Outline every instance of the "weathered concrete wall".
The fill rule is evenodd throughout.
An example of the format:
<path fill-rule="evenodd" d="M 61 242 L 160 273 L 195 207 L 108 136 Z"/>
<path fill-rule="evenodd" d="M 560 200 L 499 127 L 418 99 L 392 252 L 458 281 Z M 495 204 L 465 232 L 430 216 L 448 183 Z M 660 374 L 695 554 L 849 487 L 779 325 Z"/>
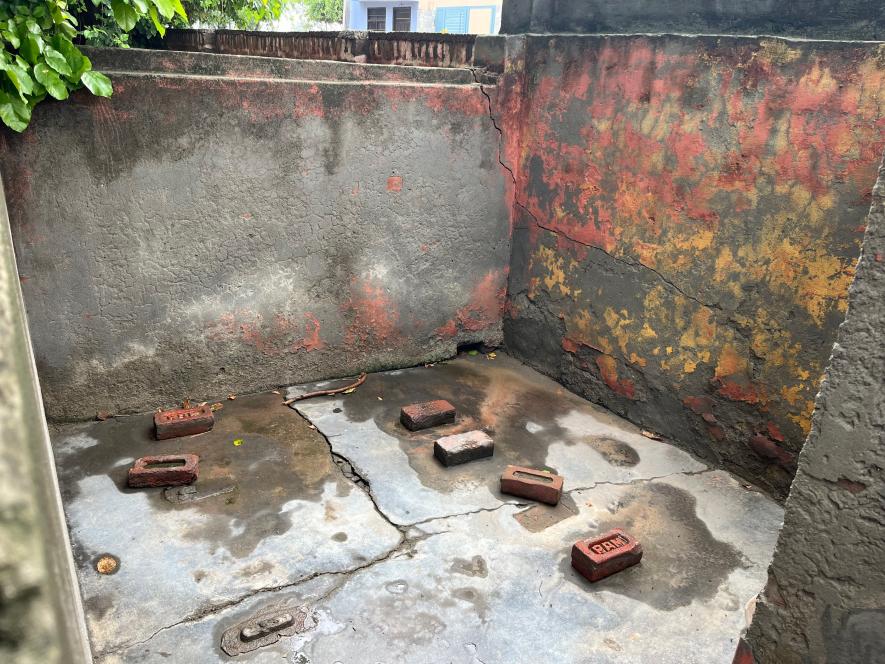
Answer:
<path fill-rule="evenodd" d="M 883 164 L 874 195 L 856 279 L 851 287 L 848 316 L 840 331 L 817 402 L 812 430 L 800 457 L 799 470 L 787 503 L 784 523 L 769 574 L 769 583 L 760 599 L 747 639 L 759 664 L 852 664 L 858 662 L 876 664 L 885 661 L 885 537 L 885 394 L 881 388 L 885 369 L 885 343 L 881 334 L 885 326 L 885 168 Z"/>
<path fill-rule="evenodd" d="M 125 66 L 138 52 L 93 54 L 113 76 L 116 92 L 109 101 L 79 94 L 64 104 L 42 103 L 29 130 L 22 135 L 0 134 L 0 166 L 5 177 L 20 272 L 48 414 L 53 418 L 84 418 L 100 410 L 122 412 L 171 405 L 187 396 L 198 399 L 318 378 L 429 361 L 453 354 L 458 343 L 499 341 L 509 253 L 509 210 L 497 153 L 499 135 L 489 116 L 488 101 L 469 71 L 338 65 L 340 77 L 324 76 L 334 64 L 199 54 L 177 62 L 164 52 L 142 54 L 147 58 L 166 58 L 165 66 Z"/>
<path fill-rule="evenodd" d="M 463 67 L 472 64 L 475 35 L 424 33 L 345 31 L 337 32 L 278 32 L 231 30 L 189 30 L 169 30 L 164 41 L 168 49 L 178 51 L 195 51 L 288 58 L 331 60 L 349 62 L 441 67 Z"/>
<path fill-rule="evenodd" d="M 507 34 L 526 33 L 664 33 L 779 35 L 825 39 L 885 40 L 885 4 L 877 0 L 792 0 L 788 2 L 777 0 L 739 0 L 728 2 L 716 0 L 623 0 L 612 2 L 605 0 L 508 0 L 503 7 L 501 32 Z"/>
<path fill-rule="evenodd" d="M 516 354 L 578 391 L 645 426 L 690 444 L 695 451 L 785 493 L 809 427 L 816 390 L 846 305 L 876 169 L 885 141 L 885 49 L 882 45 L 715 37 L 528 37 L 524 102 L 509 126 L 523 127 L 516 147 L 508 149 L 517 181 L 517 225 L 514 234 L 507 343 Z"/>
<path fill-rule="evenodd" d="M 84 664 L 92 661 L 67 532 L 64 522 L 46 424 L 42 409 L 24 309 L 17 277 L 11 236 L 2 185 L 0 181 L 0 661 L 21 664 Z"/>

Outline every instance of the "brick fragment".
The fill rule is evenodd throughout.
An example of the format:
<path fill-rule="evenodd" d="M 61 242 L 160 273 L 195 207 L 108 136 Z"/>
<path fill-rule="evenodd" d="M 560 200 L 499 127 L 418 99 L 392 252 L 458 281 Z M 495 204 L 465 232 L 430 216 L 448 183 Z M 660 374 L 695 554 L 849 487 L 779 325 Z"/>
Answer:
<path fill-rule="evenodd" d="M 436 400 L 404 406 L 401 410 L 400 422 L 408 429 L 414 431 L 444 424 L 454 423 L 455 419 L 455 408 L 447 400 Z"/>
<path fill-rule="evenodd" d="M 128 485 L 133 488 L 168 486 L 179 486 L 193 483 L 198 478 L 198 466 L 199 456 L 192 454 L 177 454 L 173 455 L 160 455 L 143 457 L 136 460 L 128 472 Z"/>
<path fill-rule="evenodd" d="M 756 664 L 756 660 L 752 649 L 747 641 L 742 637 L 738 639 L 738 643 L 734 657 L 731 664 Z"/>
<path fill-rule="evenodd" d="M 443 437 L 434 442 L 434 455 L 445 467 L 461 464 L 482 458 L 491 457 L 494 452 L 494 442 L 486 433 L 480 430 L 476 430 Z"/>
<path fill-rule="evenodd" d="M 212 429 L 214 425 L 214 415 L 209 404 L 197 407 L 174 409 L 154 413 L 154 420 L 157 440 L 160 440 L 203 433 Z"/>
<path fill-rule="evenodd" d="M 501 477 L 501 493 L 527 498 L 552 505 L 556 505 L 560 501 L 563 485 L 563 478 L 553 473 L 524 467 L 508 465 Z"/>
<path fill-rule="evenodd" d="M 642 557 L 641 543 L 620 529 L 616 528 L 600 536 L 590 539 L 580 540 L 573 545 L 571 558 L 572 566 L 583 576 L 591 582 L 598 581 L 631 566 L 639 563 Z"/>

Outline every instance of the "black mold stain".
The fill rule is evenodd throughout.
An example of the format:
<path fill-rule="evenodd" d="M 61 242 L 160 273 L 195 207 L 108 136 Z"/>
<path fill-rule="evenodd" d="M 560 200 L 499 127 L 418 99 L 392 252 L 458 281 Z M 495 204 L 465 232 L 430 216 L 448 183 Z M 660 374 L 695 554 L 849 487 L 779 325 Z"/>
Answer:
<path fill-rule="evenodd" d="M 115 607 L 111 595 L 105 594 L 103 595 L 98 595 L 87 598 L 84 598 L 84 605 L 87 613 L 94 621 L 101 621 L 107 613 Z"/>
<path fill-rule="evenodd" d="M 640 457 L 637 451 L 629 445 L 623 442 L 611 438 L 601 437 L 595 437 L 587 439 L 587 443 L 600 454 L 610 465 L 632 467 L 639 463 Z"/>
<path fill-rule="evenodd" d="M 747 564 L 738 549 L 713 537 L 706 525 L 696 514 L 696 499 L 688 492 L 664 483 L 649 483 L 635 487 L 621 497 L 610 516 L 599 520 L 597 532 L 602 533 L 616 527 L 620 527 L 639 540 L 644 549 L 641 563 L 591 585 L 570 567 L 570 555 L 565 556 L 560 566 L 565 578 L 585 589 L 613 592 L 645 603 L 659 610 L 669 611 L 688 605 L 695 600 L 706 602 L 713 597 L 732 571 Z"/>

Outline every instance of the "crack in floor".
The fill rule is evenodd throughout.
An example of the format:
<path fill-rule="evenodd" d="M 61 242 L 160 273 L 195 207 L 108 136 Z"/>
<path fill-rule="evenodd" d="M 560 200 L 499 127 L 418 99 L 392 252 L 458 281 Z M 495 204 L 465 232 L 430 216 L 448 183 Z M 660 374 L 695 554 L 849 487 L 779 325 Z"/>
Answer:
<path fill-rule="evenodd" d="M 649 477 L 639 477 L 629 480 L 621 482 L 611 481 L 600 481 L 584 487 L 576 487 L 563 492 L 564 495 L 569 495 L 575 492 L 591 490 L 600 486 L 625 486 L 645 482 L 652 482 L 665 479 L 676 476 L 694 476 L 712 472 L 716 472 L 714 468 L 706 467 L 704 469 L 693 471 L 676 471 L 662 475 Z"/>
<path fill-rule="evenodd" d="M 411 523 L 397 523 L 391 520 L 378 504 L 372 492 L 370 483 L 347 457 L 334 450 L 329 436 L 325 435 L 307 416 L 293 407 L 293 411 L 310 425 L 326 442 L 330 456 L 343 477 L 361 489 L 372 503 L 375 510 L 382 519 L 399 532 L 399 542 L 384 553 L 360 565 L 341 570 L 330 570 L 313 573 L 284 584 L 258 588 L 223 603 L 204 608 L 177 621 L 156 630 L 146 638 L 97 653 L 95 661 L 148 643 L 161 633 L 185 624 L 197 622 L 234 608 L 255 597 L 265 594 L 271 595 L 286 590 L 291 590 L 322 577 L 340 577 L 341 581 L 311 601 L 314 606 L 327 600 L 346 585 L 351 577 L 379 564 L 413 551 L 416 545 L 434 536 L 444 534 L 450 531 L 413 533 L 415 528 L 438 521 L 465 517 L 481 513 L 492 513 L 507 507 L 522 508 L 535 504 L 534 502 L 502 501 L 499 505 L 432 517 Z M 644 482 L 652 482 L 680 475 L 691 476 L 712 472 L 716 469 L 706 467 L 700 471 L 676 471 L 658 476 L 634 478 L 623 482 L 603 481 L 563 491 L 564 495 L 591 490 L 602 485 L 621 486 Z"/>
<path fill-rule="evenodd" d="M 175 622 L 158 629 L 146 638 L 94 654 L 97 660 L 131 649 L 149 642 L 159 634 L 184 624 L 198 622 L 235 607 L 259 595 L 276 593 L 280 591 L 292 589 L 323 577 L 341 577 L 342 581 L 312 601 L 313 605 L 325 601 L 346 584 L 350 577 L 374 566 L 399 556 L 413 549 L 415 545 L 432 537 L 443 534 L 449 531 L 441 531 L 433 533 L 422 533 L 418 535 L 408 536 L 402 533 L 398 543 L 382 555 L 360 565 L 347 569 L 318 572 L 310 574 L 285 584 L 258 588 L 229 601 L 202 609 Z"/>

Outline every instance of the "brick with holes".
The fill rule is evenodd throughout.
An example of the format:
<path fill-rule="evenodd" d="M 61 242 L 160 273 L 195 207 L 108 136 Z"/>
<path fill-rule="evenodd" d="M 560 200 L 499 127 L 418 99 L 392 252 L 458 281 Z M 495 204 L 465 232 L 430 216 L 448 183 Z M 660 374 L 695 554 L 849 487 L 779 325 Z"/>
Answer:
<path fill-rule="evenodd" d="M 621 529 L 617 528 L 597 537 L 578 541 L 573 546 L 571 559 L 572 565 L 579 573 L 591 582 L 595 582 L 639 563 L 642 557 L 642 548 L 640 542 Z"/>
<path fill-rule="evenodd" d="M 212 429 L 214 425 L 214 415 L 209 404 L 197 407 L 173 409 L 164 411 L 159 411 L 154 414 L 154 420 L 157 440 L 160 440 L 203 433 Z"/>
<path fill-rule="evenodd" d="M 454 406 L 445 400 L 435 400 L 404 406 L 401 410 L 400 422 L 409 430 L 415 431 L 444 424 L 454 423 L 456 414 Z"/>
<path fill-rule="evenodd" d="M 192 454 L 174 454 L 172 455 L 162 455 L 148 456 L 137 459 L 128 472 L 128 485 L 133 488 L 172 486 L 179 486 L 191 484 L 197 480 L 199 456 Z"/>
<path fill-rule="evenodd" d="M 452 466 L 492 456 L 494 452 L 494 443 L 491 437 L 481 430 L 476 430 L 443 437 L 434 442 L 434 456 L 445 466 Z"/>
<path fill-rule="evenodd" d="M 501 477 L 500 484 L 502 493 L 530 499 L 552 505 L 557 505 L 561 497 L 563 486 L 563 478 L 551 472 L 524 467 L 508 465 Z"/>

